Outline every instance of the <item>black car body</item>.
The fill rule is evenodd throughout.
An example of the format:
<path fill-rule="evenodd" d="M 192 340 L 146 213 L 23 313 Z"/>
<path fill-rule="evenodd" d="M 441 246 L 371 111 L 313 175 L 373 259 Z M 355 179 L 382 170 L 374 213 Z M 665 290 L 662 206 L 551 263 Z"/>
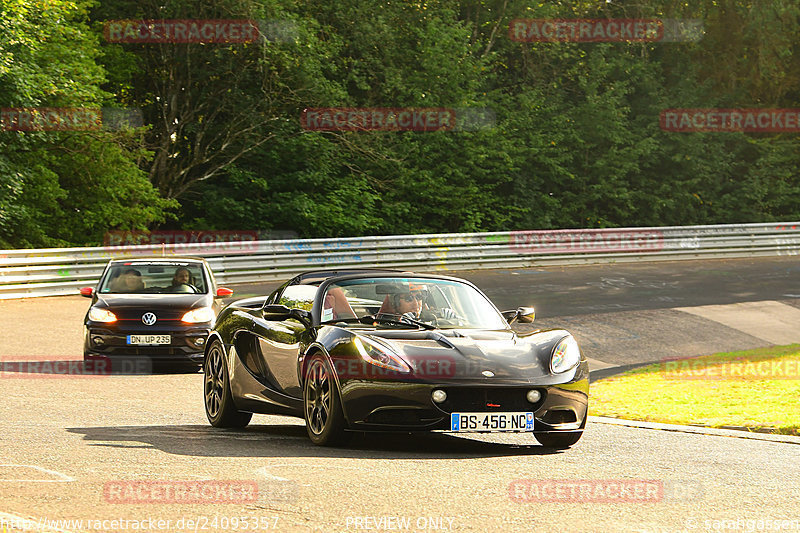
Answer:
<path fill-rule="evenodd" d="M 529 431 L 545 446 L 568 447 L 579 440 L 587 418 L 589 365 L 571 335 L 563 329 L 550 329 L 521 333 L 513 330 L 509 323 L 533 321 L 532 307 L 501 313 L 473 284 L 457 278 L 401 272 L 364 270 L 332 272 L 310 272 L 292 278 L 270 295 L 233 302 L 221 312 L 207 342 L 204 366 L 206 414 L 216 427 L 244 427 L 255 413 L 280 414 L 305 418 L 309 438 L 318 445 L 341 444 L 352 431 Z M 416 306 L 411 318 L 397 314 L 406 305 Z"/>
<path fill-rule="evenodd" d="M 124 360 L 202 363 L 206 340 L 219 310 L 222 306 L 219 298 L 231 296 L 232 290 L 224 288 L 218 288 L 208 264 L 201 258 L 171 257 L 140 257 L 128 259 L 118 259 L 109 261 L 96 287 L 82 288 L 81 294 L 93 300 L 84 320 L 84 361 L 104 360 L 113 363 Z"/>

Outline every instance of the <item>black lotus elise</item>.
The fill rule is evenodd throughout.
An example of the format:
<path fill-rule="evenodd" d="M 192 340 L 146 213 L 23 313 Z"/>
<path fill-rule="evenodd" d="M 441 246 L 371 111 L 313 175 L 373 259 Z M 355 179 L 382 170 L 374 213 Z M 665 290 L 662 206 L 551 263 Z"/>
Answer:
<path fill-rule="evenodd" d="M 571 334 L 563 329 L 544 329 L 526 333 L 515 332 L 509 324 L 534 321 L 534 309 L 527 307 L 501 313 L 480 290 L 468 281 L 451 277 L 391 271 L 312 271 L 294 277 L 268 296 L 244 299 L 231 304 L 220 313 L 205 349 L 204 368 L 205 411 L 213 427 L 245 427 L 254 413 L 279 414 L 305 418 L 308 435 L 316 445 L 340 445 L 355 431 L 530 432 L 543 446 L 565 448 L 575 444 L 582 435 L 587 415 L 589 365 Z"/>

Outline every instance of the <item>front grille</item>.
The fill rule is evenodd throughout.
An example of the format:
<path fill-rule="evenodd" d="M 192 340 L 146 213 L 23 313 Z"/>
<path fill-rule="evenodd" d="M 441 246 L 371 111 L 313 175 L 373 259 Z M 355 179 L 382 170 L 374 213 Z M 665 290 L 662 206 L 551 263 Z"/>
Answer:
<path fill-rule="evenodd" d="M 556 424 L 571 423 L 577 422 L 576 414 L 571 410 L 559 409 L 557 410 L 550 410 L 542 417 L 542 421 L 547 424 L 554 425 Z"/>
<path fill-rule="evenodd" d="M 457 412 L 526 412 L 535 410 L 543 403 L 545 393 L 541 389 L 542 397 L 536 404 L 532 404 L 527 400 L 526 395 L 530 388 L 510 388 L 470 387 L 448 388 L 442 388 L 447 394 L 447 400 L 438 406 L 448 413 Z"/>
<path fill-rule="evenodd" d="M 109 346 L 100 350 L 100 353 L 110 356 L 120 355 L 135 356 L 163 357 L 176 356 L 183 356 L 195 354 L 203 354 L 203 346 L 193 349 L 187 346 L 183 347 L 167 346 L 140 346 L 131 345 L 129 346 Z"/>
<path fill-rule="evenodd" d="M 159 309 L 137 308 L 133 309 L 129 308 L 117 308 L 112 310 L 118 318 L 120 320 L 136 320 L 141 321 L 142 315 L 148 312 L 153 312 L 156 316 L 158 321 L 179 321 L 188 309 Z"/>

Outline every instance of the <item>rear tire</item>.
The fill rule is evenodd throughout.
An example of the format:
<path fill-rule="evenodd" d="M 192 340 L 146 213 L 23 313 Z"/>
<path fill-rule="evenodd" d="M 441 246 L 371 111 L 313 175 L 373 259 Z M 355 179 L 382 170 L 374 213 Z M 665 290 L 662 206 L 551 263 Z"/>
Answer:
<path fill-rule="evenodd" d="M 243 412 L 236 409 L 231 393 L 227 366 L 222 345 L 216 338 L 210 345 L 203 364 L 204 376 L 204 404 L 207 417 L 212 426 L 223 428 L 242 428 L 248 425 L 252 417 L 252 413 Z"/>
<path fill-rule="evenodd" d="M 303 399 L 304 415 L 308 436 L 314 444 L 322 446 L 334 446 L 343 444 L 349 440 L 350 435 L 345 430 L 346 425 L 341 405 L 341 400 L 332 371 L 325 358 L 320 353 L 313 355 L 307 367 L 303 391 Z"/>

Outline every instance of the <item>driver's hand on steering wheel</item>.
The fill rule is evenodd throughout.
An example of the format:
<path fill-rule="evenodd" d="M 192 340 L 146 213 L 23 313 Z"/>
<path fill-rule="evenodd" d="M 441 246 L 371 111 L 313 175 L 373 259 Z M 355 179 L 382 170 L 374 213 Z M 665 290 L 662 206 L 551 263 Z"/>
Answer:
<path fill-rule="evenodd" d="M 457 319 L 458 317 L 457 313 L 452 309 L 448 307 L 446 308 L 442 308 L 439 310 L 441 317 L 445 319 L 452 320 Z"/>

